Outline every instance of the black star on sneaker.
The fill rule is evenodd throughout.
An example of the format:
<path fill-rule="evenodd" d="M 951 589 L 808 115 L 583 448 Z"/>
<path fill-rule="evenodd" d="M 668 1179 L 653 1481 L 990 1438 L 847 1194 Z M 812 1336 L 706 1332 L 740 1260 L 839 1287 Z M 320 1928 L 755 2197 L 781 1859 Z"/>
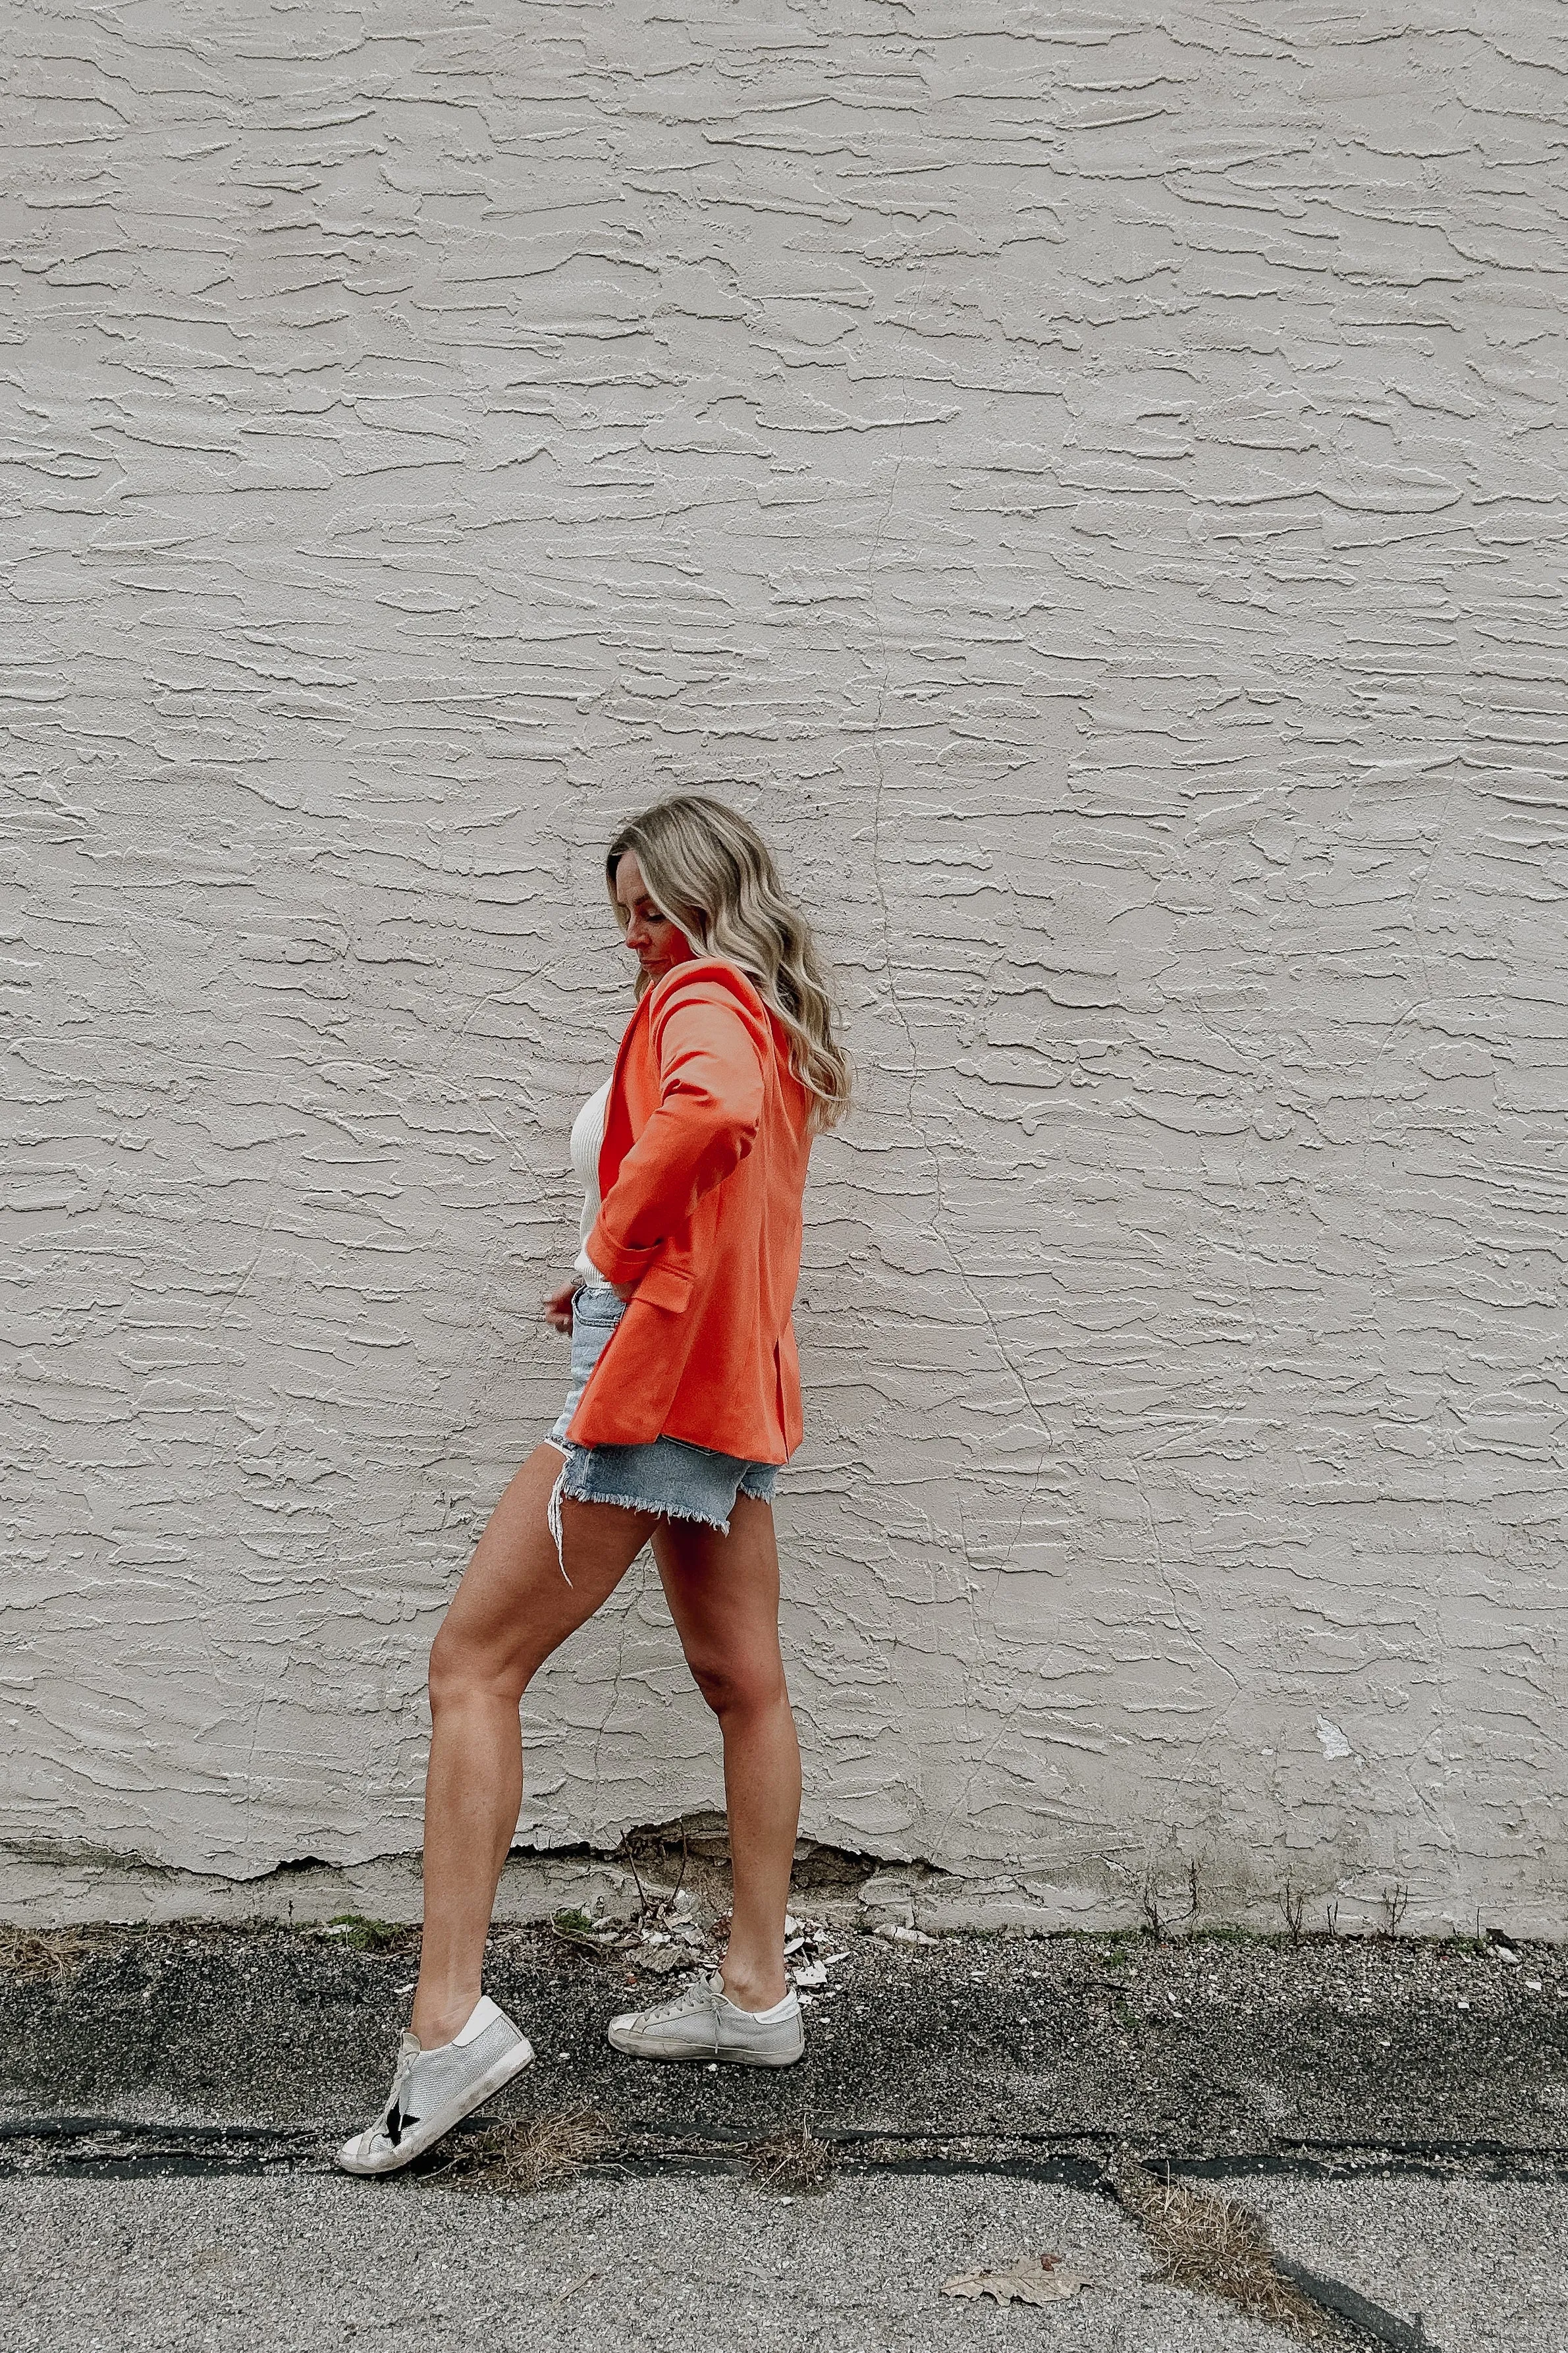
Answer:
<path fill-rule="evenodd" d="M 395 2100 L 387 2116 L 384 2128 L 387 2139 L 394 2149 L 399 2147 L 404 2129 L 417 2125 L 420 2120 L 417 2116 L 402 2108 L 398 2101 Z"/>

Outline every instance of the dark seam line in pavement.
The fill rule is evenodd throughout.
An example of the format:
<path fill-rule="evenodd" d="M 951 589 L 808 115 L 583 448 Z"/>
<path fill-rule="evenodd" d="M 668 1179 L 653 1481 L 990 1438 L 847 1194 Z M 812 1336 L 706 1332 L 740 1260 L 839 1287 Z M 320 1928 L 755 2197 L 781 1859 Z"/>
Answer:
<path fill-rule="evenodd" d="M 815 2126 L 814 2137 L 832 2148 L 844 2169 L 865 2173 L 990 2174 L 1098 2187 L 1105 2161 L 1122 2147 L 1136 2147 L 1143 2162 L 1192 2179 L 1224 2179 L 1249 2176 L 1300 2179 L 1467 2178 L 1550 2183 L 1568 2181 L 1568 2148 L 1518 2148 L 1493 2142 L 1392 2143 L 1358 2140 L 1299 2140 L 1267 2149 L 1187 2154 L 1154 2147 L 1130 2134 L 1053 2134 L 1026 2130 L 987 2135 L 878 2127 Z M 103 2116 L 0 2120 L 0 2177 L 111 2173 L 246 2173 L 331 2170 L 331 2150 L 317 2127 L 134 2122 Z M 679 2135 L 628 2125 L 620 2128 L 620 2151 L 583 2169 L 645 2173 L 723 2169 L 750 2155 L 756 2135 L 732 2129 L 689 2127 Z M 451 2140 L 492 2128 L 478 2116 L 456 2126 Z"/>
<path fill-rule="evenodd" d="M 1352 2143 L 1298 2146 L 1279 2150 L 1189 2157 L 1153 2151 L 1147 2161 L 1194 2179 L 1222 2180 L 1249 2177 L 1283 2178 L 1300 2181 L 1418 2179 L 1552 2183 L 1568 2181 L 1568 2151 L 1518 2149 L 1485 2146 L 1408 2146 Z"/>
<path fill-rule="evenodd" d="M 1342 2136 L 1277 2139 L 1265 2150 L 1225 2149 L 1169 2160 L 1187 2169 L 1208 2167 L 1226 2169 L 1262 2163 L 1328 2160 L 1365 2156 L 1404 2163 L 1443 2164 L 1523 2158 L 1568 2167 L 1568 2147 L 1536 2147 L 1491 2140 L 1400 2140 L 1380 2137 Z M 813 2126 L 817 2136 L 847 2146 L 855 2143 L 1040 2145 L 1057 2148 L 1109 2149 L 1155 2144 L 1132 2126 L 1114 2130 L 1047 2131 L 1024 2126 L 977 2132 L 959 2126 L 888 2124 L 855 2126 Z"/>
<path fill-rule="evenodd" d="M 1423 2316 L 1417 2312 L 1414 2323 L 1405 2322 L 1366 2298 L 1344 2284 L 1311 2271 L 1274 2252 L 1272 2258 L 1276 2270 L 1321 2307 L 1394 2353 L 1439 2353 L 1425 2331 Z"/>
<path fill-rule="evenodd" d="M 303 2140 L 313 2142 L 320 2137 L 311 2128 L 243 2124 L 212 2125 L 131 2121 L 105 2116 L 56 2116 L 41 2118 L 17 2118 L 0 2121 L 0 2140 L 75 2138 L 110 2135 L 199 2143 L 232 2141 L 295 2143 Z"/>

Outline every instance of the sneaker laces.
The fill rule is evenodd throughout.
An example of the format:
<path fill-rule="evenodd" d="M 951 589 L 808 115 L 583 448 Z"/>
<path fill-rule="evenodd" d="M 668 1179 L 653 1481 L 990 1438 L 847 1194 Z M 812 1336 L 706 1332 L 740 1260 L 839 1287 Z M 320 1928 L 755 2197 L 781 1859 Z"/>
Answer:
<path fill-rule="evenodd" d="M 410 2078 L 416 2060 L 422 2054 L 419 2047 L 409 2047 L 409 2040 L 405 2037 L 401 2046 L 394 2078 L 376 2129 L 384 2137 L 389 2121 L 394 2112 L 399 2105 L 402 2093 Z"/>
<path fill-rule="evenodd" d="M 693 1978 L 676 1996 L 661 2004 L 640 2013 L 642 2023 L 664 2023 L 706 2006 L 698 1996 L 711 1996 L 721 1989 L 721 1981 L 717 1972 L 703 1972 Z"/>

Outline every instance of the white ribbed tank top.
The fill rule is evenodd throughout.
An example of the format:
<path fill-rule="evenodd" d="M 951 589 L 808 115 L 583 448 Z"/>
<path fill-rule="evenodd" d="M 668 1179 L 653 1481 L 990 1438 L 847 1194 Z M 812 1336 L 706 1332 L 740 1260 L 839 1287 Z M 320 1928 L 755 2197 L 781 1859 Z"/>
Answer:
<path fill-rule="evenodd" d="M 602 1205 L 598 1181 L 598 1163 L 603 1143 L 611 1082 L 608 1078 L 580 1107 L 570 1134 L 570 1154 L 574 1170 L 584 1189 L 584 1197 L 580 1226 L 580 1250 L 574 1270 L 587 1288 L 609 1288 L 605 1278 L 587 1255 L 585 1244 Z"/>

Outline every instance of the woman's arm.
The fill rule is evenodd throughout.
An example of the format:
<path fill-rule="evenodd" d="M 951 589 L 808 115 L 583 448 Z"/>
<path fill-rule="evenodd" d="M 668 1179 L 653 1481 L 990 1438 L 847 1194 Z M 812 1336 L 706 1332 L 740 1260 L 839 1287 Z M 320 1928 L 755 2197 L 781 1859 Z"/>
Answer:
<path fill-rule="evenodd" d="M 653 1039 L 660 1072 L 661 1098 L 658 1107 L 623 1160 L 586 1242 L 587 1255 L 616 1288 L 633 1287 L 670 1236 L 683 1229 L 701 1198 L 732 1171 L 752 1148 L 762 1119 L 765 1055 L 773 1046 L 763 1025 L 723 982 L 696 976 L 689 985 L 675 984 L 654 1016 Z"/>

